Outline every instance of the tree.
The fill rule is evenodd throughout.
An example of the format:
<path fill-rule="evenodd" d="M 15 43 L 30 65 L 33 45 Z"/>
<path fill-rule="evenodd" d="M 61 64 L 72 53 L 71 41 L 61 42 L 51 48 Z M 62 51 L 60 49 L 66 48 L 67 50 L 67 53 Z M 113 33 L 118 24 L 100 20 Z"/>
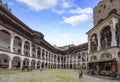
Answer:
<path fill-rule="evenodd" d="M 0 3 L 2 3 L 2 0 L 0 0 Z"/>
<path fill-rule="evenodd" d="M 2 5 L 2 0 L 0 0 L 0 5 Z"/>

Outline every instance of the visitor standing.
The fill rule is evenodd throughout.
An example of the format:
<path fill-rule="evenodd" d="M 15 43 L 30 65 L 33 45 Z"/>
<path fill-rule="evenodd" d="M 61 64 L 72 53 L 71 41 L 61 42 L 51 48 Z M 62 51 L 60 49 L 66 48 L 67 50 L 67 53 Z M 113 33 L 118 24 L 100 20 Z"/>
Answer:
<path fill-rule="evenodd" d="M 42 66 L 40 66 L 40 72 L 42 72 L 43 68 L 42 70 Z"/>
<path fill-rule="evenodd" d="M 26 67 L 22 66 L 22 72 L 25 72 L 25 68 Z"/>
<path fill-rule="evenodd" d="M 81 68 L 79 74 L 79 79 L 83 78 L 83 70 Z"/>

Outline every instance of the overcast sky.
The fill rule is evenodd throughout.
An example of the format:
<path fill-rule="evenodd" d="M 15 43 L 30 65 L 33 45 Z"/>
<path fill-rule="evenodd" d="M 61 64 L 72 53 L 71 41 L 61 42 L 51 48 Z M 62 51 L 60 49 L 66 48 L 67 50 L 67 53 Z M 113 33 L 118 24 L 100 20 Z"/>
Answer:
<path fill-rule="evenodd" d="M 42 32 L 44 35 L 45 40 L 47 40 L 50 44 L 60 46 L 71 44 L 79 45 L 80 44 L 87 42 L 87 36 L 85 33 L 90 30 L 93 26 L 93 9 L 97 4 L 100 0 L 4 0 L 4 2 L 7 2 L 12 10 L 12 13 L 21 20 L 32 29 L 35 30 Z"/>

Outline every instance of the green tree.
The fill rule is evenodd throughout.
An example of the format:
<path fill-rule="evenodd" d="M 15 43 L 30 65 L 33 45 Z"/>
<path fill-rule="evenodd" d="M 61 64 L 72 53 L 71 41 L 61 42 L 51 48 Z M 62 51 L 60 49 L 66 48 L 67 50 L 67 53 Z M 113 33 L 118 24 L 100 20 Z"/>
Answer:
<path fill-rule="evenodd" d="M 2 0 L 0 0 L 0 4 L 2 4 Z"/>

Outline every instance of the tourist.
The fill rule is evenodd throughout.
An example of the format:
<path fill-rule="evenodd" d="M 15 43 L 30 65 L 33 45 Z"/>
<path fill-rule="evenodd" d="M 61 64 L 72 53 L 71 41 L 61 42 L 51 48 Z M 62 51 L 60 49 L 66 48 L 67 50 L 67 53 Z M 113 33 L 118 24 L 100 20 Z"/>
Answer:
<path fill-rule="evenodd" d="M 90 73 L 90 70 L 87 70 L 87 75 L 91 74 Z"/>
<path fill-rule="evenodd" d="M 31 71 L 34 69 L 32 68 L 34 67 L 30 66 Z"/>
<path fill-rule="evenodd" d="M 42 70 L 42 66 L 40 66 L 40 72 L 42 72 L 43 68 Z"/>
<path fill-rule="evenodd" d="M 120 80 L 120 73 L 117 73 L 117 80 Z"/>
<path fill-rule="evenodd" d="M 79 73 L 79 79 L 83 78 L 83 70 L 81 69 Z"/>
<path fill-rule="evenodd" d="M 25 72 L 25 68 L 26 67 L 22 66 L 22 72 Z"/>
<path fill-rule="evenodd" d="M 89 70 L 89 75 L 92 76 L 92 69 Z"/>

